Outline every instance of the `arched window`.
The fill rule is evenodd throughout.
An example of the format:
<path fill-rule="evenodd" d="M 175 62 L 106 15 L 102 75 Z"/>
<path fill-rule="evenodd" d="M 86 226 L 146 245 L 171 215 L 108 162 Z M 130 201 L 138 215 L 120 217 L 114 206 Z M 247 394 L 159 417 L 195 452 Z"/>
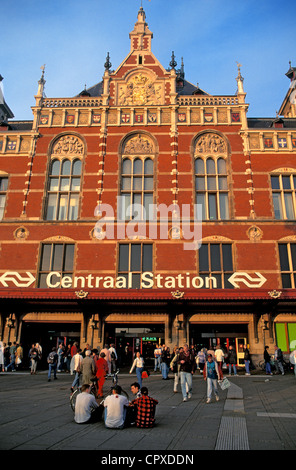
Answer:
<path fill-rule="evenodd" d="M 50 220 L 76 220 L 78 217 L 79 197 L 81 186 L 81 182 L 82 162 L 80 156 L 82 154 L 83 146 L 81 142 L 77 137 L 71 136 L 67 136 L 58 140 L 53 148 L 52 157 L 50 164 L 48 179 L 47 199 L 45 219 Z"/>
<path fill-rule="evenodd" d="M 141 135 L 138 135 L 131 138 L 125 143 L 122 156 L 121 170 L 120 203 L 120 211 L 119 215 L 120 219 L 125 220 L 135 219 L 146 220 L 151 219 L 153 215 L 152 211 L 154 184 L 154 147 L 151 140 Z"/>
<path fill-rule="evenodd" d="M 202 206 L 202 220 L 225 220 L 229 219 L 229 206 L 228 183 L 227 165 L 226 161 L 227 155 L 227 149 L 225 141 L 219 135 L 208 133 L 199 137 L 196 141 L 194 155 L 195 159 L 194 163 L 196 203 Z"/>

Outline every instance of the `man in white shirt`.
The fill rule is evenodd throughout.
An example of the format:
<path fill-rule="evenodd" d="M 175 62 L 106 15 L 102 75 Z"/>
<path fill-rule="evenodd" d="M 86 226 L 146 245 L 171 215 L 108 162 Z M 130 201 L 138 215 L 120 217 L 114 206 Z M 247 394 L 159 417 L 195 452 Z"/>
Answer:
<path fill-rule="evenodd" d="M 75 415 L 74 419 L 76 423 L 80 424 L 91 423 L 98 421 L 101 417 L 101 411 L 97 402 L 94 396 L 90 392 L 92 386 L 88 384 L 84 384 L 81 388 L 82 393 L 78 394 L 75 405 Z"/>
<path fill-rule="evenodd" d="M 105 413 L 105 426 L 108 428 L 112 428 L 121 429 L 124 427 L 126 415 L 127 407 L 129 407 L 129 402 L 126 397 L 121 395 L 121 387 L 118 385 L 113 388 L 111 395 L 107 396 L 104 401 Z"/>

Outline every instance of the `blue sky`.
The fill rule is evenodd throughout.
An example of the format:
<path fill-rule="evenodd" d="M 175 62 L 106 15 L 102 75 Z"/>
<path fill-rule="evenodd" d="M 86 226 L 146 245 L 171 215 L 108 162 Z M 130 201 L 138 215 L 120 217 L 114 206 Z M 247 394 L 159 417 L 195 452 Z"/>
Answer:
<path fill-rule="evenodd" d="M 142 0 L 149 28 L 153 32 L 152 51 L 165 68 L 169 66 L 172 50 L 175 54 L 179 67 L 183 56 L 185 67 L 185 79 L 214 95 L 236 94 L 237 61 L 242 64 L 241 70 L 247 95 L 246 101 L 250 104 L 248 117 L 274 117 L 284 98 L 289 86 L 289 81 L 285 74 L 289 68 L 289 60 L 296 67 L 295 26 L 296 0 Z M 45 63 L 45 92 L 47 97 L 69 97 L 77 95 L 85 86 L 89 87 L 101 81 L 104 71 L 104 63 L 108 51 L 112 64 L 112 69 L 116 69 L 129 52 L 130 48 L 129 32 L 133 30 L 141 0 L 0 0 L 2 46 L 0 50 L 0 74 L 4 77 L 3 86 L 5 100 L 13 112 L 16 120 L 33 119 L 31 110 L 41 74 L 41 66 Z"/>

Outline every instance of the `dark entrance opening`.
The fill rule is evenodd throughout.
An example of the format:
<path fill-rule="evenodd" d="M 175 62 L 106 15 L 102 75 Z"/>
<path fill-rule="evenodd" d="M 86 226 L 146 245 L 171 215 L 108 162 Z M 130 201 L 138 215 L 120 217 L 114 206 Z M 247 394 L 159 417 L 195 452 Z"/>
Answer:
<path fill-rule="evenodd" d="M 24 352 L 23 367 L 29 367 L 30 362 L 28 357 L 29 351 L 33 344 L 38 343 L 42 346 L 42 358 L 38 365 L 38 369 L 44 369 L 48 367 L 47 361 L 47 357 L 53 346 L 57 347 L 61 342 L 66 346 L 71 345 L 76 341 L 80 344 L 80 331 L 81 327 L 80 323 L 51 323 L 29 322 L 23 322 L 20 342 L 21 342 Z"/>
<path fill-rule="evenodd" d="M 118 363 L 119 367 L 125 366 L 130 368 L 137 351 L 140 351 L 144 359 L 146 366 L 150 367 L 154 366 L 154 350 L 156 345 L 163 344 L 164 340 L 164 324 L 137 324 L 139 325 L 131 324 L 106 324 L 105 329 L 105 343 L 109 345 L 114 343 L 118 357 Z"/>

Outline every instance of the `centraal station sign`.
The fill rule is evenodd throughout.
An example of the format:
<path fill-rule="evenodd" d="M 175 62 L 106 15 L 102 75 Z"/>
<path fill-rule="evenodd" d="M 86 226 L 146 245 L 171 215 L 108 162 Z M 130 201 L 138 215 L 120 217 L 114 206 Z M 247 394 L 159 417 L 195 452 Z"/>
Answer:
<path fill-rule="evenodd" d="M 117 289 L 125 289 L 132 288 L 132 273 L 128 273 L 127 277 L 121 276 L 116 277 L 110 276 L 95 276 L 91 274 L 84 276 L 74 276 L 64 275 L 56 271 L 48 272 L 46 279 L 46 284 L 48 288 L 78 288 Z M 161 274 L 155 274 L 151 272 L 143 272 L 140 276 L 140 287 L 144 289 L 153 288 L 176 288 L 199 289 L 204 288 L 213 289 L 217 288 L 217 279 L 213 276 L 209 276 L 203 277 L 190 275 L 189 273 L 165 276 Z M 0 275 L 0 287 L 10 287 L 27 288 L 32 287 L 36 280 L 35 276 L 28 272 L 21 274 L 15 271 L 8 271 Z M 260 273 L 256 272 L 251 274 L 244 272 L 235 272 L 229 277 L 228 282 L 235 288 L 245 287 L 252 288 L 261 288 L 267 279 Z"/>

